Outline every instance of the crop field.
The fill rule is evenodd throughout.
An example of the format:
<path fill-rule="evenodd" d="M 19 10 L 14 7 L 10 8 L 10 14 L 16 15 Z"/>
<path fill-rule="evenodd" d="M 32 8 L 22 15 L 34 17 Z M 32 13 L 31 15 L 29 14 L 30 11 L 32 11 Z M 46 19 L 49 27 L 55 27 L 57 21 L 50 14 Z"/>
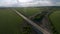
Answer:
<path fill-rule="evenodd" d="M 60 33 L 60 8 L 55 8 L 57 7 L 53 8 L 49 11 L 55 11 L 48 17 L 51 19 L 52 23 L 59 34 L 60 34 L 59 31 Z M 19 8 L 17 10 L 21 12 L 21 11 L 25 14 L 23 15 L 30 16 L 31 16 L 37 13 L 41 12 L 48 9 L 44 8 L 24 8 L 24 9 L 20 11 Z"/>
<path fill-rule="evenodd" d="M 0 9 L 0 34 L 16 34 L 20 33 L 19 30 L 18 26 L 19 28 L 19 23 L 20 25 L 23 21 L 24 20 L 11 10 L 7 9 Z"/>
<path fill-rule="evenodd" d="M 42 11 L 46 10 L 46 8 L 30 8 L 32 7 L 28 8 L 30 7 L 26 8 L 27 7 L 23 8 L 14 8 L 26 16 L 31 16 Z M 20 9 L 21 9 L 21 10 L 20 11 Z"/>
<path fill-rule="evenodd" d="M 30 32 L 31 26 L 29 25 L 25 25 L 26 28 L 27 26 L 27 29 L 25 28 L 27 30 L 23 32 L 21 30 L 22 28 L 20 27 L 24 27 L 24 26 L 21 26 L 24 21 L 21 17 L 17 15 L 14 11 L 8 8 L 0 8 L 0 34 L 32 34 Z M 20 10 L 22 13 L 21 9 Z M 31 14 L 32 15 L 34 12 Z M 35 12 L 37 12 L 36 10 Z M 33 8 L 33 10 L 34 10 L 34 9 Z M 29 13 L 29 15 L 30 15 L 30 14 Z"/>
<path fill-rule="evenodd" d="M 17 14 L 11 9 L 14 9 L 20 12 L 24 15 L 28 17 L 35 15 L 35 14 L 49 9 L 45 8 L 41 8 L 43 7 L 39 8 L 30 8 L 24 7 L 26 8 L 14 8 L 10 9 L 12 8 L 0 8 L 0 34 L 33 34 L 33 33 L 37 34 L 34 32 L 31 33 L 32 29 L 30 25 L 28 24 L 27 23 L 22 17 Z M 51 19 L 52 23 L 53 24 L 55 28 L 59 33 L 60 34 L 60 9 L 59 11 L 60 8 L 54 8 L 50 11 L 55 11 L 48 17 Z M 22 31 L 22 27 L 24 27 L 24 31 Z M 57 10 L 56 11 L 56 9 L 57 9 Z M 24 24 L 25 24 L 25 25 L 24 26 Z M 26 27 L 28 28 L 25 28 Z"/>
<path fill-rule="evenodd" d="M 52 23 L 56 29 L 59 33 L 60 34 L 60 11 L 56 10 L 58 11 L 56 11 L 50 15 L 50 20 L 51 18 Z"/>

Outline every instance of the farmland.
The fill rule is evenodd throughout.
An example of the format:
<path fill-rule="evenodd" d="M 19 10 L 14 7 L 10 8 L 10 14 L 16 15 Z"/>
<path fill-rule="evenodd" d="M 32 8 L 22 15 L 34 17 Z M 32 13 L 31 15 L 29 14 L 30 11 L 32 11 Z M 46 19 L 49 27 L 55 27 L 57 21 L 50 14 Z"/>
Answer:
<path fill-rule="evenodd" d="M 22 27 L 24 27 L 22 24 L 24 23 L 25 24 L 26 22 L 24 23 L 24 20 L 19 16 L 14 11 L 8 8 L 0 8 L 0 34 L 27 34 L 30 33 L 29 31 L 30 31 L 31 27 L 30 25 L 25 25 L 25 27 L 27 27 L 28 29 L 26 29 L 26 31 L 23 32 L 23 31 L 21 31 Z M 22 12 L 22 11 L 21 12 Z M 36 11 L 37 12 L 37 11 Z M 34 12 L 33 13 L 34 13 Z M 22 26 L 21 25 L 22 25 Z"/>
<path fill-rule="evenodd" d="M 23 8 L 14 8 L 26 16 L 31 16 L 42 11 L 46 10 L 46 8 L 36 8 L 32 7 L 34 8 L 30 7 L 27 7 Z M 20 9 L 21 9 L 21 10 L 20 11 Z"/>
<path fill-rule="evenodd" d="M 24 8 L 14 8 L 10 9 L 12 8 L 0 8 L 0 34 L 33 34 L 31 32 L 32 30 L 31 26 L 21 17 L 12 10 L 13 9 L 17 10 L 18 11 L 20 12 L 27 17 L 29 17 L 35 15 L 35 14 L 43 11 L 48 10 L 46 7 L 42 8 L 44 7 L 38 8 L 34 7 L 36 8 L 32 7 L 34 8 L 30 7 L 28 8 L 26 7 Z M 52 8 L 50 9 L 52 10 L 49 9 L 51 11 L 54 11 L 49 17 L 52 22 L 52 24 L 53 24 L 55 28 L 59 33 L 60 34 L 60 9 L 59 11 L 60 8 L 55 7 L 54 9 L 54 7 Z M 25 31 L 21 31 L 24 26 Z M 34 33 L 36 34 L 35 31 Z M 27 26 L 27 30 L 26 28 Z"/>
<path fill-rule="evenodd" d="M 60 32 L 60 24 L 59 26 L 60 22 L 60 15 L 59 17 L 60 13 L 60 9 L 59 11 L 60 8 L 58 7 L 51 7 L 53 8 L 49 9 L 50 11 L 54 11 L 53 12 L 49 17 L 52 23 L 57 31 L 57 32 Z M 48 10 L 47 8 L 46 7 L 44 8 L 25 8 L 21 11 L 25 14 L 23 15 L 30 16 L 31 16 L 37 13 L 41 12 L 45 10 Z M 17 10 L 19 10 L 18 8 Z M 60 33 L 59 33 L 59 34 L 60 34 Z"/>
<path fill-rule="evenodd" d="M 0 34 L 18 34 L 19 32 L 19 31 L 18 27 L 21 22 L 24 22 L 21 20 L 24 20 L 15 13 L 11 10 L 7 9 L 0 9 Z"/>
<path fill-rule="evenodd" d="M 59 33 L 60 34 L 60 11 L 56 10 L 58 11 L 56 11 L 50 15 L 50 18 L 52 22 L 56 29 Z"/>

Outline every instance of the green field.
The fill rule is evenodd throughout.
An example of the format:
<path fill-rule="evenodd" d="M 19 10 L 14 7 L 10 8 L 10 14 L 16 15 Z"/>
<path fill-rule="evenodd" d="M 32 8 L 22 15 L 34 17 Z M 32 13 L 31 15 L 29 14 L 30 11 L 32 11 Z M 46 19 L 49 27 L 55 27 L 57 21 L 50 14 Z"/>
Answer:
<path fill-rule="evenodd" d="M 52 22 L 52 23 L 57 31 L 60 34 L 60 8 L 54 7 L 53 8 L 49 9 L 50 11 L 55 11 L 49 16 Z M 24 13 L 24 15 L 26 15 L 26 16 L 31 16 L 37 13 L 39 13 L 39 12 L 47 10 L 47 8 L 22 8 L 22 9 L 21 8 L 19 9 L 19 8 L 17 10 L 20 12 L 22 11 L 22 13 Z M 21 9 L 21 10 L 20 10 Z"/>
<path fill-rule="evenodd" d="M 18 15 L 12 10 L 8 8 L 0 8 L 0 34 L 28 34 L 29 32 L 31 32 L 31 26 L 30 25 L 26 25 L 27 29 L 25 28 L 26 30 L 25 31 L 21 31 L 22 28 L 21 27 L 23 27 L 22 22 L 23 24 L 27 22 L 24 22 L 24 19 Z M 25 8 L 12 8 L 15 9 L 23 14 L 26 16 L 29 17 L 44 10 L 42 11 L 48 10 L 46 8 L 27 8 L 25 7 Z M 54 8 L 51 11 L 55 11 L 49 16 L 52 22 L 52 23 L 55 26 L 56 29 L 59 33 L 60 34 L 60 10 L 57 9 L 57 8 Z M 60 8 L 59 8 L 60 9 Z M 57 9 L 57 10 L 56 10 Z M 31 33 L 30 34 L 31 34 Z"/>
<path fill-rule="evenodd" d="M 52 23 L 55 27 L 56 29 L 59 33 L 60 34 L 60 11 L 58 11 L 54 12 L 54 13 L 50 15 L 50 20 L 51 18 Z"/>
<path fill-rule="evenodd" d="M 20 25 L 23 21 L 23 19 L 11 10 L 7 9 L 0 9 L 0 34 L 20 34 L 20 30 L 19 32 L 20 28 L 19 27 Z"/>
<path fill-rule="evenodd" d="M 26 16 L 30 16 L 35 15 L 35 14 L 40 12 L 46 10 L 45 8 L 35 8 L 29 7 L 31 8 L 28 7 L 24 7 L 26 8 L 14 8 L 20 12 L 22 12 L 22 14 L 24 14 Z"/>
<path fill-rule="evenodd" d="M 58 7 L 59 8 L 55 7 L 53 9 L 52 7 L 50 11 L 55 11 L 49 16 L 52 22 L 52 23 L 59 34 L 60 34 L 60 8 Z M 30 16 L 43 11 L 48 9 L 45 8 L 25 8 L 22 10 L 20 11 L 23 11 L 24 15 Z M 18 10 L 19 10 L 19 9 L 18 8 Z"/>
<path fill-rule="evenodd" d="M 8 8 L 1 8 L 0 11 L 0 34 L 31 34 L 31 30 L 32 30 L 30 25 L 26 24 L 28 25 L 23 25 L 22 26 L 23 22 L 25 23 L 23 24 L 27 23 L 25 22 L 24 21 L 24 20 L 12 10 Z M 24 28 L 25 31 L 20 31 Z M 35 12 L 36 14 L 36 12 L 38 12 L 33 9 Z M 31 15 L 34 13 L 33 11 L 33 13 L 31 12 L 32 14 Z M 31 13 L 28 14 L 29 16 L 30 14 Z M 20 10 L 22 13 L 21 9 Z M 27 29 L 26 30 L 26 28 L 27 28 Z"/>

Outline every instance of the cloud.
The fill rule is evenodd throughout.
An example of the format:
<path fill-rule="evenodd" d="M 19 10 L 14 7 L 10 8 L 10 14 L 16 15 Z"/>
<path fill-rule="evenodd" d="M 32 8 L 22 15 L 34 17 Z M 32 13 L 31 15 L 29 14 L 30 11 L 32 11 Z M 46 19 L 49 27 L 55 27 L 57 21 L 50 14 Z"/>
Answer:
<path fill-rule="evenodd" d="M 55 5 L 56 6 L 60 6 L 60 2 L 56 2 Z"/>
<path fill-rule="evenodd" d="M 0 0 L 0 6 L 10 7 L 11 6 L 15 6 L 24 7 L 35 6 L 52 6 L 53 4 L 54 3 L 50 0 L 32 0 L 29 2 L 22 2 L 18 1 L 17 3 L 17 0 L 1 0 L 3 1 Z"/>
<path fill-rule="evenodd" d="M 13 0 L 3 0 L 1 1 L 0 2 L 0 6 L 7 6 L 7 7 L 12 5 L 16 3 L 16 1 L 15 0 L 11 1 Z"/>
<path fill-rule="evenodd" d="M 23 3 L 21 3 L 19 4 L 26 7 L 29 6 L 52 6 L 54 4 L 50 1 L 44 0 L 45 1 L 40 0 L 39 1 L 35 1 L 29 2 L 25 3 L 27 2 Z"/>

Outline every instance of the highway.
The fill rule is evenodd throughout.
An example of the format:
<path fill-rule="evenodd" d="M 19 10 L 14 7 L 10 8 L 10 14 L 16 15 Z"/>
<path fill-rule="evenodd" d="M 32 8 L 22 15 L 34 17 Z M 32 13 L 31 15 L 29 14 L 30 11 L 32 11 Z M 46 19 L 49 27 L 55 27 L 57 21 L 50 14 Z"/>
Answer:
<path fill-rule="evenodd" d="M 45 29 L 46 27 L 46 30 L 51 32 L 50 29 L 51 31 L 51 27 L 50 22 L 48 16 L 50 13 L 51 15 L 51 10 L 50 12 L 48 11 L 42 11 L 42 12 L 34 15 L 29 18 L 32 20 L 37 24 L 44 28 Z M 39 16 L 41 18 L 36 19 L 35 16 Z M 32 19 L 32 18 L 33 18 L 34 19 Z M 43 26 L 41 26 L 41 25 L 42 25 Z"/>
<path fill-rule="evenodd" d="M 23 15 L 21 13 L 14 9 L 12 9 L 14 12 L 20 16 L 30 24 L 37 28 L 39 31 L 43 32 L 43 34 L 53 34 L 49 32 L 44 29 L 31 20 Z"/>

